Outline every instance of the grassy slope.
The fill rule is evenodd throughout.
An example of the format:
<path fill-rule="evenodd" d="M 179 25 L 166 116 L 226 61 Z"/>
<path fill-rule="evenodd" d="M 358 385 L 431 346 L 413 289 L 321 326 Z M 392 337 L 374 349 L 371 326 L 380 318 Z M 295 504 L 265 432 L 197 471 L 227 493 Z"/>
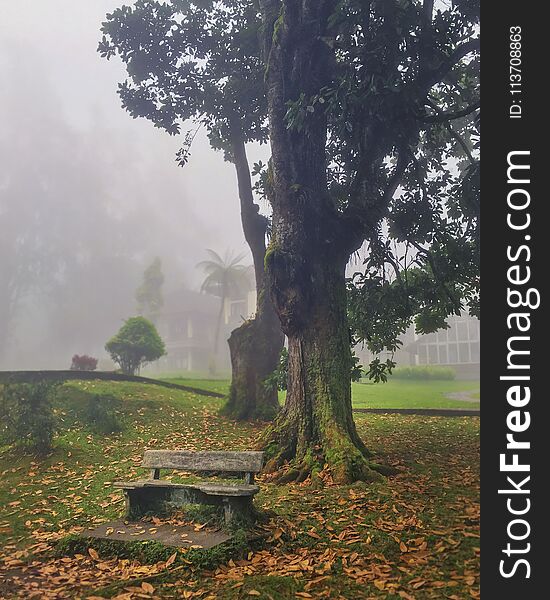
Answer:
<path fill-rule="evenodd" d="M 416 599 L 478 597 L 475 585 L 478 562 L 477 516 L 478 512 L 478 419 L 360 415 L 357 419 L 359 431 L 380 462 L 395 465 L 402 473 L 379 485 L 343 487 L 329 486 L 319 489 L 293 485 L 279 487 L 262 481 L 258 504 L 277 513 L 270 523 L 271 543 L 265 550 L 251 554 L 247 560 L 220 567 L 215 576 L 189 570 L 174 584 L 155 583 L 157 597 L 181 598 L 184 589 L 202 598 L 290 598 L 303 597 Z M 8 572 L 17 562 L 47 556 L 48 542 L 78 527 L 111 519 L 123 513 L 121 494 L 109 485 L 113 480 L 138 477 L 144 473 L 138 467 L 144 448 L 241 449 L 252 447 L 260 426 L 234 423 L 216 416 L 220 401 L 179 391 L 128 383 L 87 382 L 66 384 L 56 410 L 63 422 L 54 453 L 44 460 L 21 456 L 9 448 L 0 448 L 0 569 L 4 557 Z M 96 581 L 93 590 L 116 578 L 143 575 L 143 567 L 113 562 L 107 570 L 84 555 L 73 572 L 71 561 L 47 558 L 37 577 L 45 594 L 61 587 L 73 599 L 82 582 Z M 120 401 L 117 411 L 125 426 L 124 432 L 104 438 L 80 423 L 83 406 L 91 393 L 113 393 Z"/>
<path fill-rule="evenodd" d="M 475 381 L 410 381 L 393 379 L 384 384 L 360 383 L 352 384 L 353 407 L 358 408 L 453 408 L 472 409 L 479 408 L 479 382 Z M 173 377 L 165 380 L 172 382 L 227 394 L 229 389 L 229 380 L 189 379 Z M 471 392 L 478 402 L 466 402 L 446 398 L 445 394 L 453 392 Z M 284 393 L 280 393 L 281 402 L 284 402 Z"/>

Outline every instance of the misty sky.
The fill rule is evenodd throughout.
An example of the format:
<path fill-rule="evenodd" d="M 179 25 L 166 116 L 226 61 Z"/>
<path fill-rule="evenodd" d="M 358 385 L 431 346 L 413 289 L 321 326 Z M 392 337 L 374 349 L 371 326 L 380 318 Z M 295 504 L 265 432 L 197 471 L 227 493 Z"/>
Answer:
<path fill-rule="evenodd" d="M 122 109 L 115 89 L 124 76 L 124 67 L 116 58 L 106 62 L 96 51 L 105 14 L 131 0 L 0 0 L 0 287 L 22 280 L 14 265 L 32 281 L 10 319 L 13 343 L 0 359 L 0 368 L 66 367 L 69 353 L 99 352 L 121 322 L 135 311 L 134 293 L 144 268 L 156 255 L 162 258 L 166 278 L 165 291 L 184 285 L 197 290 L 202 275 L 194 265 L 205 258 L 205 250 L 248 252 L 240 222 L 236 177 L 233 166 L 209 148 L 205 134 L 196 136 L 189 164 L 182 168 L 175 163 L 175 154 L 181 143 L 145 120 L 134 120 Z M 6 295 L 0 294 L 0 338 L 9 336 L 2 329 L 2 319 L 7 322 Z M 249 148 L 251 161 L 266 158 L 267 148 Z M 32 263 L 32 274 L 24 272 Z M 50 265 L 49 273 L 41 261 Z"/>
<path fill-rule="evenodd" d="M 43 117 L 49 121 L 54 110 L 56 119 L 66 121 L 81 136 L 92 136 L 98 122 L 106 133 L 105 145 L 117 143 L 118 150 L 114 158 L 130 179 L 139 180 L 147 179 L 148 198 L 135 198 L 121 187 L 112 202 L 121 210 L 142 209 L 147 213 L 154 210 L 166 228 L 164 239 L 151 241 L 153 255 L 171 250 L 182 257 L 190 283 L 196 285 L 198 275 L 192 266 L 203 257 L 202 249 L 210 246 L 221 252 L 227 247 L 242 251 L 246 249 L 240 225 L 235 175 L 232 165 L 225 163 L 221 155 L 210 150 L 205 136 L 198 136 L 193 147 L 190 163 L 182 169 L 175 164 L 174 155 L 179 146 L 179 139 L 170 137 L 145 120 L 134 120 L 122 110 L 116 91 L 117 84 L 124 76 L 123 65 L 117 60 L 106 61 L 100 58 L 96 51 L 101 23 L 107 13 L 123 4 L 133 4 L 122 0 L 20 0 L 14 1 L 0 0 L 1 13 L 0 30 L 0 69 L 3 81 L 19 89 L 22 96 L 32 91 L 36 111 L 40 111 L 41 96 L 40 85 L 34 86 L 33 81 L 48 86 L 55 97 L 55 102 L 42 105 Z M 9 114 L 3 113 L 1 118 L 16 121 L 24 131 L 27 99 L 22 97 L 21 112 L 12 104 Z M 139 154 L 142 160 L 137 164 L 131 163 Z M 32 137 L 37 132 L 27 131 Z M 6 70 L 12 72 L 6 79 Z"/>

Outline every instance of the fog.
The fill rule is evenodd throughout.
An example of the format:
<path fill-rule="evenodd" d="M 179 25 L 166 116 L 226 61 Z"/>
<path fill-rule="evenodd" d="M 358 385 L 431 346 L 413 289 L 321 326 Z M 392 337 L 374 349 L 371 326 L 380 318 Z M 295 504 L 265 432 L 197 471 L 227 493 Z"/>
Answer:
<path fill-rule="evenodd" d="M 136 309 L 134 294 L 145 268 L 157 255 L 162 259 L 166 291 L 183 286 L 198 290 L 201 274 L 194 265 L 205 257 L 205 248 L 248 252 L 240 225 L 235 169 L 210 149 L 205 135 L 199 134 L 193 143 L 191 161 L 182 169 L 173 160 L 182 140 L 170 137 L 145 120 L 133 120 L 121 107 L 115 90 L 125 71 L 119 60 L 103 61 L 96 52 L 100 26 L 107 12 L 125 3 L 121 0 L 95 0 L 88 2 L 69 0 L 0 1 L 0 339 L 0 369 L 68 368 L 73 353 L 85 353 L 104 356 L 103 344 Z M 251 149 L 251 159 L 265 158 L 265 149 Z"/>

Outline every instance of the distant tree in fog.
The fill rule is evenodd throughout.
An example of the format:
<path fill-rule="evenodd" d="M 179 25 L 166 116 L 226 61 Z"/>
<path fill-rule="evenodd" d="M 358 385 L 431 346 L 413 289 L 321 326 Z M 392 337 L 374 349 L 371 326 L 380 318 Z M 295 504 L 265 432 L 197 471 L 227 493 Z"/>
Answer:
<path fill-rule="evenodd" d="M 157 360 L 166 353 L 164 343 L 153 324 L 143 317 L 132 317 L 127 320 L 115 336 L 108 341 L 105 346 L 111 357 L 120 366 L 123 373 L 131 375 L 135 375 L 144 364 Z"/>
<path fill-rule="evenodd" d="M 164 275 L 162 271 L 162 265 L 160 257 L 156 257 L 150 265 L 144 271 L 142 283 L 136 291 L 136 297 L 138 308 L 138 312 L 155 322 L 159 312 L 163 305 L 162 287 L 164 282 Z"/>
<path fill-rule="evenodd" d="M 225 302 L 227 298 L 242 296 L 251 288 L 250 268 L 242 264 L 243 254 L 233 256 L 229 250 L 223 258 L 213 250 L 206 249 L 212 259 L 203 261 L 196 265 L 205 272 L 205 278 L 201 286 L 201 291 L 216 296 L 220 297 L 220 307 L 216 325 L 211 370 L 215 373 L 220 330 Z"/>
<path fill-rule="evenodd" d="M 136 256 L 150 251 L 147 245 L 162 236 L 155 234 L 156 215 L 148 213 L 148 229 L 143 229 L 143 213 L 135 209 L 148 196 L 132 167 L 140 155 L 126 140 L 99 118 L 92 129 L 83 131 L 73 126 L 62 112 L 63 103 L 49 81 L 47 67 L 31 52 L 18 54 L 0 42 L 0 77 L 4 84 L 0 96 L 0 251 L 0 368 L 61 368 L 73 354 L 83 348 L 94 354 L 101 350 L 106 339 L 125 315 L 133 313 L 135 286 L 141 271 Z M 127 163 L 120 160 L 121 155 L 127 157 Z"/>
<path fill-rule="evenodd" d="M 97 369 L 98 359 L 87 355 L 78 355 L 73 355 L 70 370 L 87 371 L 93 371 Z"/>

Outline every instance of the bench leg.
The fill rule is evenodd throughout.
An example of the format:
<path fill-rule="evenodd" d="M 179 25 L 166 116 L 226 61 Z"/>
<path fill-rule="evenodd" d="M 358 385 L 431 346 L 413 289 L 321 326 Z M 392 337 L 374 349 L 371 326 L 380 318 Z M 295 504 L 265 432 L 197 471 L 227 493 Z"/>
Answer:
<path fill-rule="evenodd" d="M 253 510 L 252 497 L 223 497 L 224 518 L 226 526 L 230 525 L 233 520 L 237 517 L 241 517 L 245 521 L 250 521 L 253 517 Z"/>
<path fill-rule="evenodd" d="M 128 489 L 124 490 L 125 498 L 126 518 L 131 519 L 138 519 L 149 513 L 162 514 L 166 512 L 167 502 L 170 498 L 170 491 L 164 489 L 153 488 L 149 489 Z"/>

